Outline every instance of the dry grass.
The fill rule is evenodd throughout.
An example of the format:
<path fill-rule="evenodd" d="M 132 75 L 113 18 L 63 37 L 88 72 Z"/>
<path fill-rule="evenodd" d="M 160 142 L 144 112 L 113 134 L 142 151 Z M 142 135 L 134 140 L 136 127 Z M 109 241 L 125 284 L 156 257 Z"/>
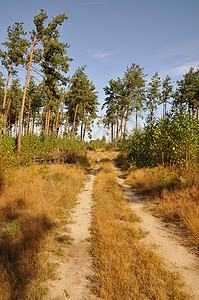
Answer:
<path fill-rule="evenodd" d="M 119 300 L 134 299 L 187 299 L 187 296 L 180 291 L 181 284 L 178 278 L 164 267 L 163 262 L 150 249 L 146 249 L 142 242 L 142 238 L 146 235 L 139 229 L 138 223 L 138 219 L 127 206 L 126 202 L 123 198 L 122 193 L 116 181 L 116 177 L 113 165 L 106 159 L 102 160 L 100 170 L 97 176 L 94 191 L 94 198 L 96 202 L 93 209 L 93 221 L 91 230 L 92 234 L 92 244 L 93 266 L 95 274 L 93 278 L 93 282 L 95 293 L 103 299 L 115 299 Z"/>
<path fill-rule="evenodd" d="M 144 194 L 151 198 L 156 205 L 154 209 L 154 213 L 165 218 L 165 219 L 176 223 L 187 231 L 186 235 L 189 239 L 186 239 L 187 243 L 199 250 L 199 177 L 199 173 L 195 172 L 188 172 L 183 175 L 174 170 L 165 169 L 161 167 L 150 169 L 144 168 L 132 171 L 125 181 L 138 191 L 138 193 Z"/>
<path fill-rule="evenodd" d="M 116 159 L 118 158 L 119 152 L 117 151 L 111 150 L 107 150 L 109 151 L 104 150 L 103 153 L 111 159 L 115 160 Z"/>
<path fill-rule="evenodd" d="M 55 252 L 61 254 L 60 244 L 56 242 L 62 229 L 66 225 L 70 209 L 74 206 L 76 194 L 82 184 L 85 174 L 83 170 L 74 166 L 64 165 L 44 165 L 18 169 L 9 171 L 4 177 L 4 183 L 0 197 L 0 223 L 1 227 L 0 234 L 0 291 L 1 299 L 40 299 L 46 294 L 45 281 L 49 276 L 53 277 L 53 270 L 56 266 L 48 262 L 51 253 Z"/>
<path fill-rule="evenodd" d="M 92 150 L 88 150 L 86 154 L 89 164 L 89 168 L 90 170 L 94 168 L 96 163 L 96 151 Z"/>

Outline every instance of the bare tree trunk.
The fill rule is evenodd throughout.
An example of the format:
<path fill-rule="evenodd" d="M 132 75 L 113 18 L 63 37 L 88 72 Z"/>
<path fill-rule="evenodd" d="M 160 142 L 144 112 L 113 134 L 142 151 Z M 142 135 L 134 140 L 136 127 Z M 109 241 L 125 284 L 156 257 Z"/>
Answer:
<path fill-rule="evenodd" d="M 11 99 L 9 99 L 9 101 L 6 113 L 4 120 L 4 133 L 6 130 L 7 117 L 10 109 L 11 103 Z"/>
<path fill-rule="evenodd" d="M 151 128 L 152 130 L 153 122 L 153 108 L 151 111 Z"/>
<path fill-rule="evenodd" d="M 79 103 L 76 105 L 74 118 L 73 123 L 72 135 L 74 135 L 75 131 L 75 125 L 77 112 Z"/>
<path fill-rule="evenodd" d="M 51 115 L 51 111 L 49 107 L 48 117 L 47 122 L 47 134 L 48 136 L 50 132 L 49 128 L 50 130 L 50 123 Z"/>
<path fill-rule="evenodd" d="M 119 135 L 119 118 L 117 115 L 117 122 L 116 135 L 116 146 L 118 141 Z"/>
<path fill-rule="evenodd" d="M 120 131 L 121 129 L 120 137 L 122 141 L 123 133 L 123 127 L 124 113 L 121 118 Z"/>
<path fill-rule="evenodd" d="M 61 99 L 57 114 L 55 128 L 55 132 L 57 132 L 58 125 L 59 115 L 62 103 L 67 92 L 70 85 L 69 85 L 65 91 Z"/>
<path fill-rule="evenodd" d="M 30 113 L 31 101 L 31 97 L 29 97 L 29 106 L 28 113 L 27 126 L 27 130 L 26 132 L 28 135 L 29 129 L 30 115 Z"/>
<path fill-rule="evenodd" d="M 111 143 L 113 146 L 113 123 L 111 123 Z"/>
<path fill-rule="evenodd" d="M 136 129 L 137 131 L 138 123 L 138 110 L 136 106 Z"/>
<path fill-rule="evenodd" d="M 86 126 L 86 122 L 84 123 L 83 134 L 83 142 L 85 140 Z"/>
<path fill-rule="evenodd" d="M 125 118 L 124 131 L 124 138 L 126 134 L 126 130 L 128 118 L 128 113 L 129 109 L 127 107 L 126 117 Z"/>
<path fill-rule="evenodd" d="M 21 148 L 21 141 L 22 125 L 23 117 L 25 102 L 26 95 L 27 89 L 29 78 L 30 70 L 32 62 L 34 50 L 35 44 L 36 46 L 36 40 L 37 32 L 36 30 L 35 34 L 30 55 L 30 59 L 28 68 L 27 73 L 25 85 L 24 90 L 23 96 L 21 109 L 19 121 L 19 125 L 18 142 L 18 152 L 20 152 Z"/>

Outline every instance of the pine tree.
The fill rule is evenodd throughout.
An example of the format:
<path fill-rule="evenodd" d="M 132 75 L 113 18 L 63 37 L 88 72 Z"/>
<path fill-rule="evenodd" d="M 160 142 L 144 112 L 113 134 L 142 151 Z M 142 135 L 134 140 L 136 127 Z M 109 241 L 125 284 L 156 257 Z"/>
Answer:
<path fill-rule="evenodd" d="M 148 75 L 145 75 L 143 71 L 144 69 L 134 63 L 133 63 L 130 68 L 128 66 L 124 76 L 124 81 L 125 87 L 127 91 L 127 107 L 125 125 L 125 130 L 123 131 L 126 131 L 126 126 L 129 114 L 130 115 L 134 110 L 136 113 L 136 129 L 137 131 L 138 115 L 143 109 L 145 100 L 145 86 L 146 80 L 143 78 L 147 76 Z"/>
<path fill-rule="evenodd" d="M 181 106 L 179 105 L 185 104 L 190 115 L 190 116 L 194 117 L 195 114 L 196 119 L 198 119 L 199 105 L 199 69 L 195 70 L 194 72 L 194 68 L 190 68 L 190 70 L 184 75 L 183 76 L 183 80 L 177 82 L 178 86 L 175 93 L 174 98 L 174 106 Z"/>
<path fill-rule="evenodd" d="M 5 123 L 4 116 L 4 112 L 6 104 L 7 93 L 9 81 L 11 75 L 16 75 L 17 73 L 17 68 L 20 64 L 23 65 L 25 64 L 25 55 L 27 51 L 29 44 L 29 42 L 23 37 L 27 34 L 26 33 L 23 28 L 23 23 L 17 23 L 17 22 L 11 27 L 10 25 L 7 29 L 7 41 L 2 43 L 2 44 L 7 50 L 8 51 L 4 51 L 0 50 L 0 54 L 2 65 L 7 69 L 8 73 L 5 90 L 2 108 L 2 117 L 3 123 Z"/>
<path fill-rule="evenodd" d="M 160 90 L 161 83 L 160 82 L 160 78 L 158 74 L 158 72 L 157 71 L 153 77 L 152 77 L 147 90 L 147 107 L 150 111 L 150 119 L 151 129 L 153 124 L 154 113 L 157 108 L 157 107 L 160 103 L 160 99 L 161 95 Z"/>
<path fill-rule="evenodd" d="M 64 14 L 56 16 L 53 20 L 48 23 L 47 27 L 43 26 L 48 17 L 45 11 L 41 9 L 39 14 L 35 16 L 33 22 L 35 26 L 35 30 L 32 30 L 31 36 L 32 44 L 30 53 L 29 62 L 23 96 L 21 109 L 19 123 L 18 147 L 18 151 L 20 152 L 21 144 L 21 137 L 22 123 L 25 104 L 26 95 L 30 73 L 30 71 L 34 71 L 39 74 L 38 70 L 32 67 L 32 63 L 36 63 L 40 65 L 41 69 L 44 74 L 44 84 L 46 92 L 46 99 L 48 99 L 46 106 L 46 127 L 47 133 L 49 133 L 50 121 L 52 118 L 52 109 L 58 107 L 58 103 L 60 99 L 60 94 L 57 86 L 59 82 L 66 85 L 66 78 L 61 72 L 67 72 L 69 66 L 68 61 L 71 61 L 66 55 L 66 48 L 68 48 L 68 44 L 61 43 L 58 41 L 59 33 L 57 27 L 63 23 L 68 17 Z M 42 44 L 42 49 L 34 49 L 39 42 L 41 46 Z"/>
<path fill-rule="evenodd" d="M 167 112 L 167 105 L 168 101 L 171 97 L 173 94 L 173 87 L 171 83 L 171 78 L 167 75 L 165 79 L 163 80 L 162 85 L 161 101 L 163 104 L 163 116 L 164 118 Z"/>

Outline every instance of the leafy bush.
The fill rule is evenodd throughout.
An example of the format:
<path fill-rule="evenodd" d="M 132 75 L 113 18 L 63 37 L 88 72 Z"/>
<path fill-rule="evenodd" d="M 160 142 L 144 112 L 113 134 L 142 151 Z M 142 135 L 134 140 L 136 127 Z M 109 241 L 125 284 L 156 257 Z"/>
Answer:
<path fill-rule="evenodd" d="M 199 157 L 199 121 L 190 118 L 186 113 L 175 112 L 163 118 L 159 119 L 153 127 L 147 126 L 142 130 L 135 130 L 131 136 L 126 140 L 123 141 L 119 146 L 122 153 L 122 158 L 126 160 L 125 164 L 129 167 L 131 165 L 135 165 L 135 167 L 142 167 L 146 166 L 153 167 L 161 164 L 164 166 L 175 166 L 182 169 L 185 167 L 190 168 L 196 167 L 198 165 Z"/>

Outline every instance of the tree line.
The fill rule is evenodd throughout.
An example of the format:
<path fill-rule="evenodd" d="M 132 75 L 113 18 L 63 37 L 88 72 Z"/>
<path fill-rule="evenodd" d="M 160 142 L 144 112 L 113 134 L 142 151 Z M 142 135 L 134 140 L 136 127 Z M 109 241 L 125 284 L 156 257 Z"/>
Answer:
<path fill-rule="evenodd" d="M 8 26 L 6 41 L 2 43 L 2 49 L 0 49 L 0 57 L 2 65 L 7 72 L 7 78 L 3 78 L 3 74 L 0 72 L 0 106 L 1 110 L 0 115 L 0 139 L 2 139 L 2 134 L 7 133 L 18 138 L 18 147 L 19 153 L 21 148 L 21 139 L 22 135 L 35 133 L 35 126 L 40 133 L 44 131 L 47 136 L 60 133 L 67 135 L 75 135 L 79 129 L 82 141 L 84 140 L 86 131 L 90 133 L 92 129 L 92 122 L 97 116 L 98 97 L 93 82 L 89 80 L 85 72 L 86 66 L 79 67 L 71 79 L 67 74 L 69 69 L 70 63 L 73 59 L 68 57 L 67 51 L 69 47 L 68 43 L 62 43 L 59 39 L 60 35 L 59 28 L 68 17 L 64 13 L 52 18 L 52 20 L 48 21 L 48 16 L 45 10 L 41 9 L 39 14 L 33 18 L 34 28 L 30 33 L 30 38 L 28 39 L 23 27 L 23 22 L 16 22 L 12 27 Z M 23 88 L 19 76 L 19 69 L 21 66 L 26 72 L 26 79 Z"/>
<path fill-rule="evenodd" d="M 103 121 L 104 126 L 110 129 L 111 143 L 113 144 L 117 144 L 118 140 L 122 140 L 127 135 L 127 123 L 132 114 L 135 113 L 135 129 L 138 130 L 138 117 L 142 117 L 144 111 L 148 111 L 148 115 L 147 122 L 150 123 L 150 128 L 152 129 L 156 122 L 155 117 L 155 112 L 160 104 L 162 104 L 163 110 L 162 115 L 164 119 L 170 112 L 168 109 L 168 103 L 170 104 L 171 110 L 177 109 L 182 111 L 187 112 L 191 119 L 198 120 L 199 104 L 199 69 L 195 70 L 192 68 L 184 75 L 182 80 L 178 81 L 176 89 L 173 88 L 172 79 L 167 75 L 162 81 L 157 71 L 148 83 L 146 79 L 147 74 L 144 73 L 144 69 L 137 64 L 133 63 L 126 71 L 123 78 L 118 78 L 117 80 L 111 79 L 108 84 L 104 89 L 106 97 L 101 109 L 106 108 L 104 120 Z"/>

